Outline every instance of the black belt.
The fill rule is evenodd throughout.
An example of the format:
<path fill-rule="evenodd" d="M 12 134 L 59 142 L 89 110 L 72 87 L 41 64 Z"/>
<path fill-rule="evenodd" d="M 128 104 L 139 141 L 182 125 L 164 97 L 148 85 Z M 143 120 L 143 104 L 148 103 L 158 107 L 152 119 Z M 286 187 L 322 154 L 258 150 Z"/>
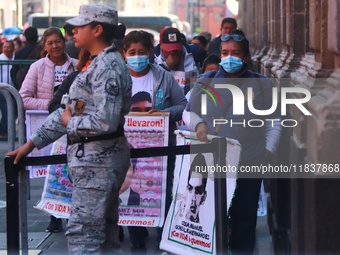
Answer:
<path fill-rule="evenodd" d="M 75 156 L 78 158 L 80 158 L 84 156 L 84 144 L 89 142 L 105 140 L 109 140 L 118 138 L 124 136 L 124 130 L 123 125 L 119 125 L 116 131 L 113 133 L 98 136 L 90 137 L 80 137 L 80 139 L 78 140 L 73 140 L 68 138 L 68 145 L 79 144 Z"/>
<path fill-rule="evenodd" d="M 80 137 L 80 139 L 75 140 L 68 138 L 67 143 L 69 144 L 67 145 L 72 145 L 78 143 L 84 144 L 85 143 L 96 141 L 109 140 L 118 138 L 124 136 L 124 130 L 123 125 L 119 125 L 116 131 L 112 133 L 103 135 L 96 136 L 90 137 Z"/>

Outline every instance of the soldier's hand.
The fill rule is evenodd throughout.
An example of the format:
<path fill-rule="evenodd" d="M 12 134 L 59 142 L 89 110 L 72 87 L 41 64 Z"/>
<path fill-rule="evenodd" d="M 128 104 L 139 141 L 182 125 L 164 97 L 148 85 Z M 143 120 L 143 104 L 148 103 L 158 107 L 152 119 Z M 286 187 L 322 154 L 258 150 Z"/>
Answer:
<path fill-rule="evenodd" d="M 65 127 L 67 127 L 69 119 L 72 117 L 71 111 L 69 107 L 69 105 L 67 105 L 61 116 L 62 120 L 62 125 Z"/>
<path fill-rule="evenodd" d="M 207 137 L 207 136 L 209 133 L 209 129 L 205 123 L 203 122 L 202 122 L 198 124 L 196 128 L 196 135 L 199 140 L 204 142 L 208 142 L 209 141 Z"/>
<path fill-rule="evenodd" d="M 28 155 L 35 147 L 35 146 L 31 140 L 29 140 L 29 141 L 17 149 L 11 152 L 8 152 L 6 155 L 6 156 L 15 157 L 14 162 L 14 164 L 18 164 L 21 158 L 22 158 Z"/>

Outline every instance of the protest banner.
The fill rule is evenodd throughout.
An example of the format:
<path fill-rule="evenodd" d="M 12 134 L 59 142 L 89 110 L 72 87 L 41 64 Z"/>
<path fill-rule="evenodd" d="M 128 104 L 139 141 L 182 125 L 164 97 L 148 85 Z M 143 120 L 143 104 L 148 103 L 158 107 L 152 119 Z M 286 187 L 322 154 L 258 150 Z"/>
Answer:
<path fill-rule="evenodd" d="M 160 248 L 175 254 L 185 254 L 189 255 L 204 254 L 215 254 L 215 217 L 214 213 L 215 203 L 214 184 L 214 171 L 217 170 L 211 153 L 183 155 L 177 155 L 176 162 L 173 195 L 173 200 L 165 222 Z M 227 148 L 226 163 L 232 168 L 237 169 L 240 157 L 241 147 L 237 140 L 227 139 Z M 195 133 L 187 131 L 176 131 L 177 135 L 177 145 L 183 145 L 204 144 L 197 140 Z M 227 183 L 227 208 L 230 208 L 231 201 L 236 187 L 236 173 L 228 172 L 225 176 Z M 207 138 L 212 139 L 214 135 Z"/>
<path fill-rule="evenodd" d="M 30 137 L 32 133 L 33 134 L 43 123 L 48 116 L 49 115 L 48 111 L 42 110 L 27 110 L 26 113 L 26 133 L 27 141 Z M 27 168 L 30 172 L 30 177 L 31 179 L 36 178 L 45 177 L 47 173 L 47 165 L 41 165 L 37 166 L 28 166 Z M 51 144 L 39 150 L 35 148 L 28 156 L 43 156 L 50 155 L 50 153 L 52 148 L 52 144 Z"/>
<path fill-rule="evenodd" d="M 128 189 L 120 195 L 119 220 L 119 225 L 140 226 L 153 227 L 162 226 L 164 221 L 166 180 L 167 156 L 159 157 L 132 159 L 132 162 L 135 166 L 132 179 Z M 127 139 L 133 148 L 159 147 L 168 146 L 169 126 L 169 113 L 155 113 L 151 114 L 134 112 L 126 116 L 126 120 L 124 128 Z"/>
<path fill-rule="evenodd" d="M 37 209 L 42 210 L 58 218 L 69 218 L 70 213 L 71 209 L 72 189 L 72 184 L 68 177 L 68 173 L 67 164 L 58 164 L 56 165 L 49 165 L 47 168 L 47 172 L 45 180 L 43 192 L 40 200 L 35 207 Z M 59 139 L 53 143 L 52 149 L 50 154 L 53 155 L 66 154 L 67 138 L 65 134 L 64 136 Z"/>
<path fill-rule="evenodd" d="M 119 220 L 119 225 L 134 226 L 144 226 L 153 227 L 162 226 L 164 221 L 165 201 L 165 196 L 166 182 L 166 177 L 167 157 L 155 157 L 153 158 L 141 158 L 136 160 L 132 159 L 135 169 L 132 173 L 133 177 L 126 190 L 120 195 Z M 131 145 L 135 148 L 160 147 L 168 145 L 169 113 L 155 113 L 151 114 L 145 113 L 131 113 L 126 116 L 125 128 L 125 135 Z M 36 206 L 36 208 L 47 212 L 58 218 L 68 218 L 70 213 L 72 190 L 72 186 L 68 178 L 67 169 L 67 165 L 62 164 L 54 165 L 48 167 L 44 188 L 41 199 Z M 54 143 L 51 153 L 53 155 L 66 153 L 66 136 Z"/>

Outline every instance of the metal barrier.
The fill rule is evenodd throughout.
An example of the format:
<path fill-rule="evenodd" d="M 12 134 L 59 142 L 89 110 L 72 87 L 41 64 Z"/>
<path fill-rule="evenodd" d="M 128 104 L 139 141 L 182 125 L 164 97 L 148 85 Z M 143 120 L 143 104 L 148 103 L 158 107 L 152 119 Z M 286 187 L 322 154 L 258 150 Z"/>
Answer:
<path fill-rule="evenodd" d="M 35 157 L 27 157 L 21 160 L 20 164 L 14 165 L 13 158 L 7 157 L 5 159 L 7 218 L 7 250 L 9 255 L 19 255 L 20 245 L 20 235 L 21 237 L 21 249 L 23 255 L 28 255 L 27 218 L 27 190 L 29 186 L 29 180 L 25 166 L 56 164 L 67 163 L 66 155 L 53 155 L 55 156 Z M 195 154 L 196 153 L 213 153 L 215 164 L 221 165 L 225 165 L 226 145 L 226 140 L 223 138 L 214 138 L 210 144 L 198 145 L 176 146 L 135 149 L 131 149 L 131 158 L 152 157 L 170 155 Z M 8 151 L 15 150 L 15 127 L 14 100 L 16 101 L 18 116 L 18 142 L 21 147 L 25 142 L 25 122 L 23 101 L 17 90 L 12 86 L 4 83 L 0 83 L 0 91 L 4 96 L 6 100 L 8 111 Z M 216 251 L 218 255 L 223 255 L 227 254 L 227 219 L 226 188 L 226 181 L 222 178 L 215 178 L 215 193 L 215 221 L 219 223 L 216 226 Z"/>
<path fill-rule="evenodd" d="M 15 107 L 14 100 L 16 103 L 18 114 L 18 139 L 19 145 L 25 144 L 25 127 L 24 108 L 22 99 L 20 95 L 16 89 L 12 86 L 4 83 L 0 83 L 0 91 L 4 96 L 6 101 L 8 114 L 8 151 L 11 151 L 15 149 L 15 137 L 16 133 L 15 126 L 15 118 L 14 109 Z M 21 234 L 22 254 L 28 255 L 27 221 L 27 201 L 26 191 L 28 180 L 26 171 L 21 171 L 16 173 L 16 186 L 14 187 L 6 185 L 6 195 L 12 192 L 16 197 L 15 201 L 8 201 L 6 202 L 18 207 L 18 210 L 16 214 L 16 218 L 20 216 L 20 222 L 18 218 L 17 223 L 17 229 L 21 228 Z M 13 224 L 12 226 L 11 222 L 7 221 L 7 235 L 13 236 L 18 233 L 15 229 L 12 229 Z M 7 239 L 7 242 L 15 243 L 19 243 L 19 234 L 16 241 L 16 238 L 12 240 Z M 13 213 L 7 205 L 7 219 L 12 216 L 11 214 Z M 6 180 L 7 178 L 7 171 L 6 173 Z M 13 247 L 13 244 L 9 245 Z"/>
<path fill-rule="evenodd" d="M 9 255 L 19 255 L 20 248 L 19 241 L 20 230 L 19 225 L 19 214 L 21 218 L 22 254 L 28 254 L 27 235 L 27 224 L 23 227 L 23 217 L 27 218 L 27 207 L 26 203 L 19 202 L 18 197 L 22 197 L 22 192 L 26 189 L 19 189 L 19 180 L 24 180 L 17 176 L 26 176 L 25 166 L 60 164 L 67 163 L 67 159 L 66 155 L 52 155 L 54 156 L 34 157 L 27 157 L 22 159 L 18 165 L 14 165 L 14 158 L 10 157 L 5 157 L 6 187 L 7 215 L 7 250 Z M 133 158 L 151 157 L 164 156 L 203 153 L 213 153 L 214 163 L 220 165 L 226 165 L 226 142 L 225 138 L 214 138 L 210 144 L 158 147 L 138 149 L 130 149 L 132 159 Z M 215 208 L 216 236 L 216 255 L 224 255 L 228 253 L 227 234 L 227 215 L 226 180 L 222 178 L 214 178 Z M 26 183 L 21 183 L 20 187 Z M 23 240 L 23 236 L 27 237 Z"/>
<path fill-rule="evenodd" d="M 30 65 L 37 60 L 33 59 L 35 60 L 29 59 L 23 59 L 21 60 L 0 60 L 0 82 L 6 83 L 9 84 L 13 84 L 12 81 L 12 79 L 10 79 L 11 75 L 10 73 L 13 66 L 23 66 Z"/>

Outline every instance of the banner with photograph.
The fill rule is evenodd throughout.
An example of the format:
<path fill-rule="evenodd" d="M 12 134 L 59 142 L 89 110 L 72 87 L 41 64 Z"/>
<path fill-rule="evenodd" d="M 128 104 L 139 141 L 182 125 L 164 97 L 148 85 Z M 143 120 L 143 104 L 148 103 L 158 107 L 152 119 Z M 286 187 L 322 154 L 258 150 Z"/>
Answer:
<path fill-rule="evenodd" d="M 32 134 L 42 125 L 49 114 L 48 111 L 42 110 L 27 110 L 26 113 L 26 134 L 27 140 L 30 138 L 31 134 Z M 42 165 L 38 166 L 28 166 L 27 168 L 30 172 L 30 177 L 31 179 L 36 178 L 45 177 L 47 173 L 47 165 Z M 51 144 L 39 150 L 36 148 L 28 155 L 33 157 L 38 156 L 43 156 L 50 155 L 51 150 L 52 148 L 52 144 Z"/>
<path fill-rule="evenodd" d="M 129 226 L 144 226 L 153 227 L 162 226 L 164 221 L 166 180 L 167 156 L 160 157 L 133 159 L 125 181 L 122 187 L 120 196 L 119 219 L 119 224 Z M 144 113 L 130 113 L 126 118 L 125 127 L 125 135 L 133 148 L 161 147 L 168 146 L 169 118 L 168 113 L 156 113 L 152 114 Z M 63 164 L 53 165 L 48 167 L 42 197 L 35 208 L 48 212 L 58 218 L 68 218 L 70 213 L 72 192 L 72 185 L 68 178 L 67 165 Z M 54 143 L 51 152 L 44 155 L 49 155 L 66 154 L 66 135 Z"/>
<path fill-rule="evenodd" d="M 176 162 L 173 195 L 173 200 L 165 222 L 160 248 L 175 254 L 197 255 L 198 254 L 215 254 L 215 225 L 214 210 L 215 206 L 214 179 L 213 166 L 215 166 L 212 153 L 181 155 L 177 155 Z M 226 159 L 227 165 L 233 166 L 237 169 L 240 159 L 241 145 L 235 140 L 227 139 L 227 152 Z M 204 144 L 197 140 L 195 133 L 187 131 L 176 131 L 177 135 L 177 145 L 185 145 Z M 226 173 L 227 188 L 226 192 L 227 196 L 227 206 L 229 209 L 236 186 L 236 173 Z M 210 141 L 215 136 L 208 136 Z"/>
<path fill-rule="evenodd" d="M 119 212 L 119 225 L 140 226 L 153 227 L 162 226 L 164 221 L 165 205 L 166 180 L 167 166 L 167 156 L 161 157 L 149 157 L 145 158 L 131 159 L 132 163 L 124 183 L 121 190 Z M 127 139 L 133 148 L 161 147 L 168 146 L 169 128 L 169 113 L 139 113 L 135 112 L 126 116 L 126 120 L 124 128 Z"/>
<path fill-rule="evenodd" d="M 41 199 L 34 208 L 42 210 L 58 218 L 69 218 L 70 213 L 71 209 L 72 191 L 73 186 L 71 182 L 68 177 L 68 171 L 67 164 L 59 164 L 55 165 L 49 165 L 47 168 L 47 172 L 45 182 Z M 54 141 L 50 154 L 55 155 L 66 154 L 67 139 L 66 134 L 62 137 L 55 142 Z"/>

